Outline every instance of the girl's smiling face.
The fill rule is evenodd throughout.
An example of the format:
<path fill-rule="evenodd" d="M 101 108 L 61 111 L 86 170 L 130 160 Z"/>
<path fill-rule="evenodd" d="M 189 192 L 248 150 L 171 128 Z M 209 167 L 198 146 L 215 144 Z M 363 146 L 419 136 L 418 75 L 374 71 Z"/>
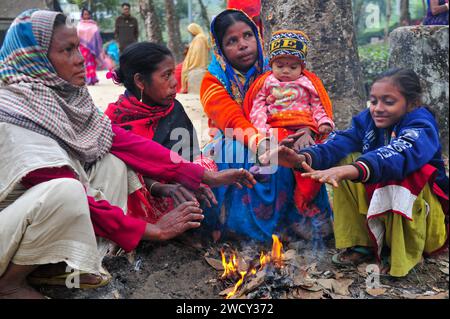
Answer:
<path fill-rule="evenodd" d="M 388 128 L 392 127 L 401 120 L 402 117 L 411 109 L 406 100 L 406 99 L 399 90 L 389 78 L 386 78 L 374 83 L 371 88 L 370 95 L 370 112 L 377 128 Z"/>

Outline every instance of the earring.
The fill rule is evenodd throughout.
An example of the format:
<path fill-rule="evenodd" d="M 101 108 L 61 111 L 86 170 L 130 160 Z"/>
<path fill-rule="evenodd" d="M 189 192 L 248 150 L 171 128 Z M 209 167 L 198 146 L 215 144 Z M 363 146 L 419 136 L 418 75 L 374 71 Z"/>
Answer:
<path fill-rule="evenodd" d="M 138 101 L 142 102 L 143 96 L 143 87 L 141 90 L 140 100 Z"/>

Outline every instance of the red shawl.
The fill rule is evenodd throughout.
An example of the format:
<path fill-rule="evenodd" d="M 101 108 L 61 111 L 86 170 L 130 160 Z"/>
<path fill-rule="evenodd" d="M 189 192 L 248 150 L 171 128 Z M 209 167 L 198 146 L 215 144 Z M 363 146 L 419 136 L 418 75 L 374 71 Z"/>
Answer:
<path fill-rule="evenodd" d="M 112 123 L 141 136 L 146 138 L 153 139 L 159 120 L 169 115 L 174 108 L 174 102 L 170 107 L 156 106 L 149 106 L 139 101 L 136 97 L 123 93 L 115 103 L 110 103 L 105 113 L 111 120 Z M 129 195 L 128 202 L 128 215 L 142 219 L 150 223 L 154 223 L 163 215 L 170 211 L 174 208 L 173 200 L 169 198 L 158 198 L 151 196 L 146 186 L 142 175 L 138 174 L 140 180 L 143 186 L 141 189 Z"/>
<path fill-rule="evenodd" d="M 174 107 L 174 102 L 170 107 L 156 106 L 149 106 L 141 102 L 135 97 L 131 95 L 122 94 L 115 103 L 110 103 L 105 113 L 111 120 L 112 124 L 117 124 L 121 127 L 141 136 L 152 139 L 159 120 L 171 113 Z"/>

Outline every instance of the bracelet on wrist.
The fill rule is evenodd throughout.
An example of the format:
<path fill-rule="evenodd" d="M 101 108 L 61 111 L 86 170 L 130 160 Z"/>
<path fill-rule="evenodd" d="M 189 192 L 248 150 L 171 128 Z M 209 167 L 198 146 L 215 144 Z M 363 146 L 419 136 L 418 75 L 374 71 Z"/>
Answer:
<path fill-rule="evenodd" d="M 154 196 L 153 195 L 152 191 L 153 187 L 157 184 L 160 184 L 160 182 L 155 182 L 157 181 L 153 182 L 150 186 L 149 191 L 150 195 Z"/>

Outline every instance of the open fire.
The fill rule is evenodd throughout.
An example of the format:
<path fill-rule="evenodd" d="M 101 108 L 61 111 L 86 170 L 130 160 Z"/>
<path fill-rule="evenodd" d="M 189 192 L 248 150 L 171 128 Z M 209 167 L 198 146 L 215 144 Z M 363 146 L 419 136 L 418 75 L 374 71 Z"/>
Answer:
<path fill-rule="evenodd" d="M 259 259 L 259 266 L 258 271 L 255 266 L 251 264 L 247 270 L 239 271 L 239 263 L 235 252 L 230 256 L 228 263 L 223 251 L 221 251 L 222 263 L 224 271 L 221 277 L 222 280 L 229 279 L 240 278 L 237 282 L 232 290 L 226 295 L 226 300 L 234 296 L 235 296 L 241 286 L 248 277 L 254 276 L 265 267 L 269 264 L 271 264 L 276 268 L 283 268 L 283 260 L 284 256 L 283 251 L 283 246 L 277 235 L 272 234 L 273 241 L 272 250 L 270 254 L 265 254 L 262 250 Z"/>

